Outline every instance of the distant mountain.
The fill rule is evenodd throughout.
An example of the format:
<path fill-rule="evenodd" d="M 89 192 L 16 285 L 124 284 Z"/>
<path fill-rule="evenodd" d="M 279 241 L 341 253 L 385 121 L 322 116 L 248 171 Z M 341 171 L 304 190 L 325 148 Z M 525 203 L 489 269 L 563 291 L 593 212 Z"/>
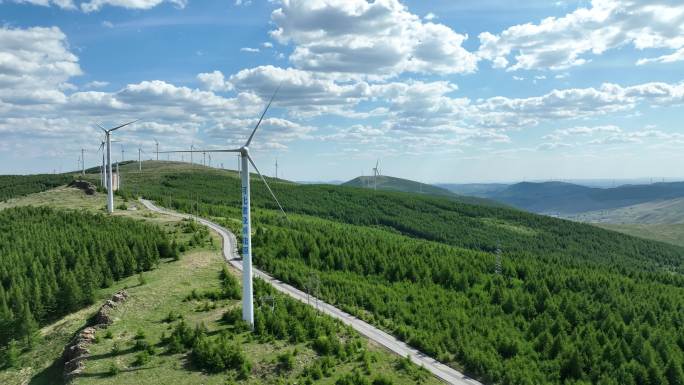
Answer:
<path fill-rule="evenodd" d="M 488 198 L 529 211 L 540 213 L 566 215 L 592 211 L 612 209 L 634 205 L 647 202 L 684 197 L 684 182 L 660 183 L 645 185 L 626 185 L 613 188 L 595 188 L 560 182 L 550 182 L 538 183 L 524 182 L 512 185 L 501 191 L 488 195 Z"/>
<path fill-rule="evenodd" d="M 481 183 L 459 184 L 448 184 L 436 184 L 436 186 L 446 189 L 456 194 L 480 197 L 486 198 L 509 187 L 511 184 L 497 183 Z"/>
<path fill-rule="evenodd" d="M 377 188 L 378 190 L 403 192 L 445 197 L 451 198 L 457 201 L 464 203 L 492 206 L 500 206 L 502 205 L 491 200 L 472 196 L 459 195 L 441 187 L 405 179 L 383 175 L 377 177 Z M 373 189 L 375 186 L 374 178 L 371 176 L 361 176 L 341 184 L 343 186 L 366 188 Z"/>

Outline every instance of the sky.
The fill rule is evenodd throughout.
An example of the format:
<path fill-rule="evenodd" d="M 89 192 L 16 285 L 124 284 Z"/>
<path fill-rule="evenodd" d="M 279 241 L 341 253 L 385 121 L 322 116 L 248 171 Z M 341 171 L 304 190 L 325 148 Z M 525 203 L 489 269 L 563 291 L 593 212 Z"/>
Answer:
<path fill-rule="evenodd" d="M 99 165 L 101 136 L 97 123 L 110 126 L 134 119 L 141 120 L 114 133 L 113 160 L 136 159 L 141 147 L 143 160 L 154 157 L 156 138 L 160 150 L 237 148 L 243 144 L 275 89 L 280 89 L 249 150 L 263 174 L 273 175 L 277 158 L 280 178 L 315 181 L 342 180 L 369 174 L 379 159 L 382 174 L 435 183 L 611 178 L 684 178 L 684 3 L 680 0 L 507 1 L 433 0 L 0 0 L 0 174 L 63 172 L 76 169 L 83 148 L 87 167 Z M 212 166 L 235 169 L 237 161 L 234 155 L 213 155 Z M 168 159 L 182 160 L 176 153 Z"/>

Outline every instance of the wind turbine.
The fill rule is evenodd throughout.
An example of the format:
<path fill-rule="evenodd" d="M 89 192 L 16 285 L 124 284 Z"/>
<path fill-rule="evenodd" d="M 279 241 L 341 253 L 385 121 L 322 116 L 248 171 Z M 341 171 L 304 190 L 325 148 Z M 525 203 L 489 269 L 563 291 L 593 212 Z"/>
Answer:
<path fill-rule="evenodd" d="M 107 206 L 108 213 L 113 213 L 114 207 L 113 199 L 112 180 L 111 153 L 111 133 L 114 131 L 131 124 L 136 122 L 139 120 L 135 120 L 109 129 L 104 128 L 102 125 L 98 124 L 97 125 L 105 134 L 106 145 L 107 153 L 107 189 L 108 193 Z"/>
<path fill-rule="evenodd" d="M 82 176 L 85 176 L 85 165 L 84 156 L 85 150 L 83 147 L 81 150 L 81 160 L 82 172 Z"/>
<path fill-rule="evenodd" d="M 276 157 L 275 164 L 275 178 L 277 181 L 278 177 L 278 162 Z"/>
<path fill-rule="evenodd" d="M 376 165 L 373 169 L 374 183 L 374 190 L 377 190 L 377 178 L 380 174 L 379 164 L 379 160 L 376 161 Z"/>
<path fill-rule="evenodd" d="M 242 205 L 242 228 L 243 280 L 243 292 L 242 296 L 243 302 L 242 314 L 243 320 L 253 327 L 254 323 L 253 300 L 251 237 L 251 218 L 249 165 L 251 164 L 263 182 L 283 214 L 286 215 L 285 211 L 249 154 L 249 147 L 259 126 L 270 107 L 279 89 L 276 89 L 245 144 L 241 148 L 229 149 L 207 150 L 175 151 L 170 152 L 190 153 L 197 152 L 238 153 L 240 158 Z"/>
<path fill-rule="evenodd" d="M 138 150 L 138 156 L 139 172 L 143 171 L 142 170 L 141 165 L 141 156 L 142 150 L 141 145 L 139 145 Z"/>
<path fill-rule="evenodd" d="M 156 159 L 158 162 L 159 158 L 159 142 L 155 139 L 157 138 L 153 138 L 155 143 L 156 149 Z"/>

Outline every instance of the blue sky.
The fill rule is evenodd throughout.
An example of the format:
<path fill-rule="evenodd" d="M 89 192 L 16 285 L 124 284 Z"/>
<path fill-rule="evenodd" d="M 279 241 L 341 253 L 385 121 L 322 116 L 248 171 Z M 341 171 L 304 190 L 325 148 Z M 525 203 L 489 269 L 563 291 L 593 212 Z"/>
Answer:
<path fill-rule="evenodd" d="M 684 178 L 684 127 L 684 4 L 674 0 L 525 1 L 523 5 L 508 1 L 288 0 L 276 1 L 146 0 L 2 0 L 0 8 L 0 173 L 25 173 L 74 170 L 81 148 L 86 148 L 86 165 L 96 165 L 100 138 L 94 123 L 112 124 L 139 117 L 142 121 L 117 133 L 116 157 L 124 145 L 127 160 L 136 157 L 140 145 L 150 158 L 156 137 L 162 150 L 240 146 L 272 92 L 280 84 L 282 89 L 251 150 L 264 173 L 271 174 L 277 157 L 282 177 L 295 180 L 342 180 L 369 173 L 378 158 L 384 174 L 431 182 L 513 181 L 527 179 L 628 178 L 649 177 Z M 212 164 L 235 168 L 235 159 L 216 155 Z"/>

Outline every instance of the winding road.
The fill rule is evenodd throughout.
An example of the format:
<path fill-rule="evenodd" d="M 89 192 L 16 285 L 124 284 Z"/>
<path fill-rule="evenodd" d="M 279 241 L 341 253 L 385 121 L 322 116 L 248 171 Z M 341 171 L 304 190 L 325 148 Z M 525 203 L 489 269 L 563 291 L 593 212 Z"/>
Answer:
<path fill-rule="evenodd" d="M 460 385 L 482 385 L 481 383 L 447 366 L 411 347 L 387 333 L 331 305 L 310 296 L 306 293 L 274 278 L 258 269 L 253 268 L 254 275 L 266 281 L 279 291 L 291 297 L 304 303 L 314 303 L 318 310 L 341 321 L 376 343 L 403 357 L 410 357 L 413 362 L 422 366 L 438 378 L 449 384 Z M 158 207 L 148 200 L 140 199 L 141 203 L 149 210 L 181 218 L 193 218 L 218 233 L 222 238 L 223 245 L 222 250 L 223 256 L 227 262 L 237 269 L 242 271 L 242 261 L 238 258 L 236 236 L 222 226 L 203 218 L 181 213 Z"/>

